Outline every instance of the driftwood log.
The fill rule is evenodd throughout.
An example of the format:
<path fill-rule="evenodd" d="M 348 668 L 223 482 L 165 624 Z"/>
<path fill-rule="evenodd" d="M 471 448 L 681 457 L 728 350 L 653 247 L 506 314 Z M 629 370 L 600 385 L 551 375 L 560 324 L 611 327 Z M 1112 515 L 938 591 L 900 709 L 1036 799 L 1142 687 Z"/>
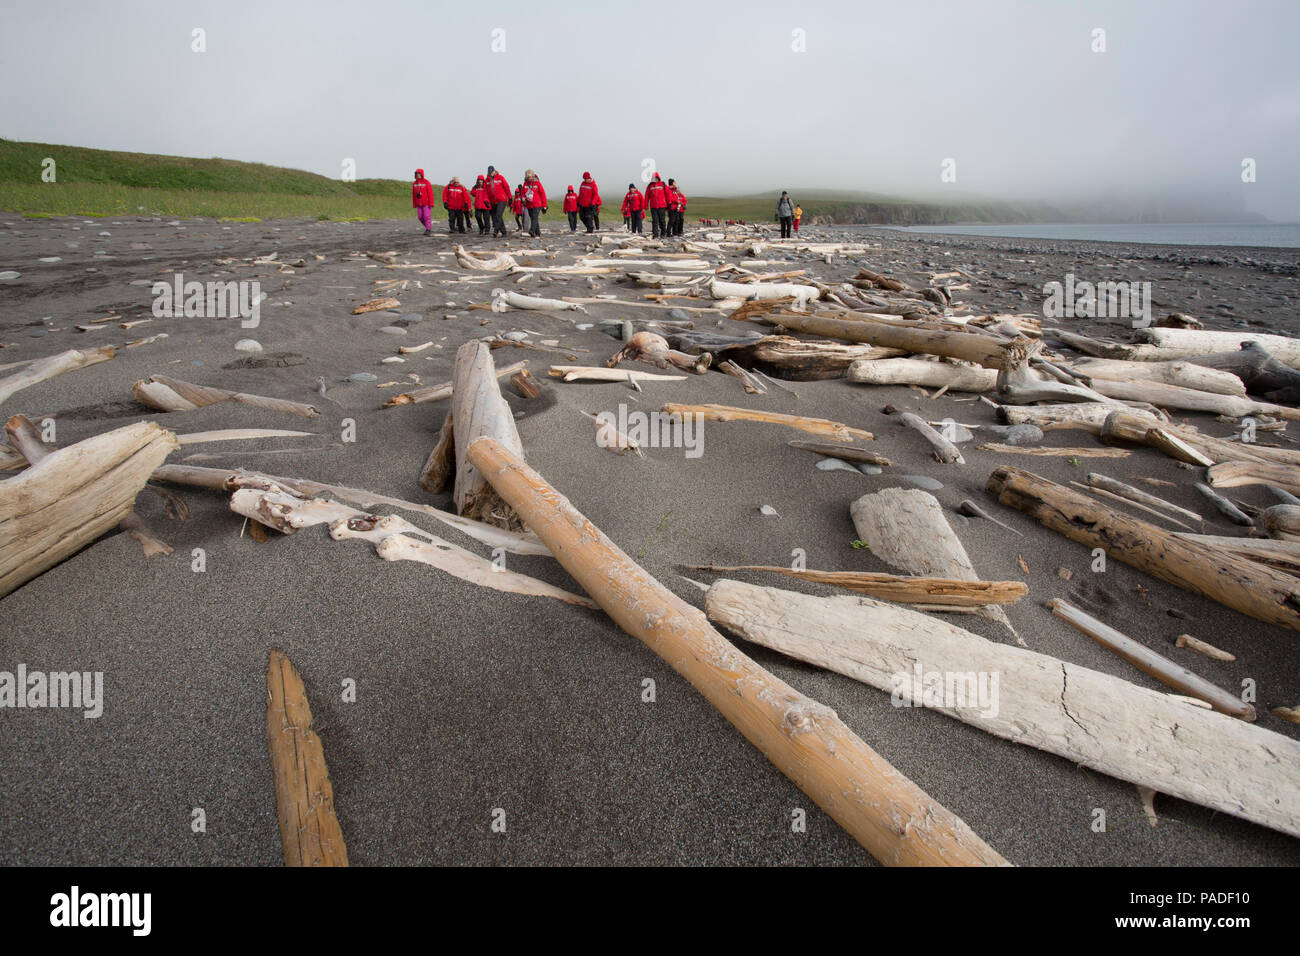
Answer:
<path fill-rule="evenodd" d="M 312 715 L 302 680 L 297 670 L 281 650 L 273 650 L 270 655 L 267 680 L 266 732 L 275 787 L 277 809 L 285 866 L 348 866 L 346 846 L 334 806 L 333 793 L 322 745 L 318 736 L 311 728 Z"/>
<path fill-rule="evenodd" d="M 386 401 L 382 407 L 387 408 L 400 405 L 425 403 L 442 400 L 451 396 L 453 392 L 454 382 L 448 382 L 433 386 L 428 386 L 393 396 Z M 495 369 L 495 374 L 498 379 L 510 376 L 522 370 L 527 370 L 527 359 L 503 366 Z"/>
<path fill-rule="evenodd" d="M 711 587 L 705 602 L 710 620 L 752 642 L 845 675 L 893 695 L 896 702 L 933 709 L 999 737 L 1061 756 L 1066 761 L 1300 837 L 1300 742 L 1157 691 L 1044 654 L 988 640 L 939 619 L 863 597 L 822 598 L 722 580 Z M 999 675 L 997 707 L 982 706 L 975 693 L 956 694 L 980 674 Z M 927 700 L 926 672 L 939 675 L 944 686 Z M 966 678 L 964 685 L 946 675 Z"/>
<path fill-rule="evenodd" d="M 685 678 L 759 750 L 882 863 L 897 865 L 1001 865 L 1007 862 L 964 823 L 891 766 L 856 735 L 830 709 L 802 695 L 736 649 L 709 624 L 704 614 L 667 590 L 623 552 L 516 454 L 499 442 L 485 436 L 469 445 L 469 459 L 543 540 L 570 574 L 590 593 L 621 628 L 644 643 Z"/>
<path fill-rule="evenodd" d="M 708 420 L 721 422 L 740 421 L 749 421 L 782 425 L 850 444 L 854 439 L 873 440 L 873 433 L 829 420 L 713 404 L 695 405 L 668 403 L 661 408 L 662 413 L 675 416 L 694 416 L 699 420 Z"/>
<path fill-rule="evenodd" d="M 320 412 L 313 406 L 301 403 L 190 383 L 160 375 L 153 375 L 147 380 L 137 381 L 132 388 L 135 398 L 143 404 L 155 409 L 166 412 L 192 410 L 200 407 L 226 402 L 235 402 L 269 410 L 287 413 L 309 418 L 317 416 Z"/>
<path fill-rule="evenodd" d="M 0 403 L 6 401 L 16 392 L 37 383 L 70 371 L 90 366 L 114 358 L 115 350 L 111 345 L 95 349 L 70 350 L 30 362 L 22 370 L 0 380 Z"/>
<path fill-rule="evenodd" d="M 493 437 L 516 454 L 522 456 L 522 446 L 511 410 L 501 394 L 489 347 L 485 343 L 473 341 L 463 344 L 458 350 L 454 367 L 453 410 L 455 422 L 454 446 L 456 467 L 453 497 L 454 510 L 460 515 L 510 530 L 520 530 L 519 518 L 468 459 L 465 449 L 476 439 L 485 436 Z"/>
<path fill-rule="evenodd" d="M 824 456 L 851 462 L 885 467 L 892 466 L 892 461 L 885 457 L 869 451 L 855 447 L 829 443 L 801 441 L 789 441 L 789 446 Z"/>
<path fill-rule="evenodd" d="M 1238 350 L 1199 356 L 1188 361 L 1196 365 L 1235 376 L 1250 394 L 1257 394 L 1271 402 L 1292 405 L 1300 405 L 1300 371 L 1277 359 L 1256 341 L 1243 342 Z"/>
<path fill-rule="evenodd" d="M 921 329 L 869 320 L 829 318 L 782 313 L 761 315 L 761 321 L 793 331 L 877 346 L 949 357 L 996 369 L 1001 367 L 1004 345 L 1001 339 L 979 333 L 956 330 Z"/>
<path fill-rule="evenodd" d="M 169 453 L 178 447 L 175 435 L 150 422 L 141 422 L 101 434 L 47 454 L 29 468 L 0 483 L 0 597 L 57 564 L 121 523 L 132 511 L 135 497 Z"/>
<path fill-rule="evenodd" d="M 854 361 L 848 368 L 847 379 L 857 383 L 875 385 L 901 384 L 928 387 L 947 387 L 950 391 L 973 392 L 991 391 L 996 387 L 998 374 L 995 370 L 976 365 L 937 362 L 911 358 L 891 358 L 871 361 Z"/>
<path fill-rule="evenodd" d="M 1267 623 L 1300 630 L 1300 583 L 1292 576 L 1251 561 L 1243 561 L 1215 547 L 1198 544 L 1149 523 L 1114 510 L 1088 496 L 1018 468 L 1002 467 L 991 473 L 986 489 L 1005 505 L 1024 512 L 1047 527 L 1090 548 L 1101 548 L 1111 557 L 1151 575 Z"/>
<path fill-rule="evenodd" d="M 907 604 L 930 605 L 952 608 L 971 608 L 993 605 L 1015 604 L 1029 591 L 1027 585 L 1018 581 L 970 581 L 965 579 L 895 575 L 886 573 L 846 571 L 797 570 L 780 566 L 744 566 L 688 565 L 689 569 L 715 572 L 758 571 L 776 573 L 806 581 L 831 585 L 879 599 Z"/>
<path fill-rule="evenodd" d="M 1242 379 L 1230 371 L 1224 371 L 1185 361 L 1145 362 L 1092 358 L 1075 362 L 1071 367 L 1090 378 L 1131 382 L 1148 382 L 1176 386 L 1225 395 L 1245 396 L 1247 388 Z"/>

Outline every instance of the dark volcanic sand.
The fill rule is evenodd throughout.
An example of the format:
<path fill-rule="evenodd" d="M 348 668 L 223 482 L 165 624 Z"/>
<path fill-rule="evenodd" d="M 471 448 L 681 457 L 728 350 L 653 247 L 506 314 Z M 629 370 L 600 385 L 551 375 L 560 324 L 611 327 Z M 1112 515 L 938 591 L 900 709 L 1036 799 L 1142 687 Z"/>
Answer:
<path fill-rule="evenodd" d="M 494 863 L 870 864 L 873 860 L 666 665 L 599 612 L 481 589 L 420 565 L 382 562 L 365 542 L 331 542 L 321 527 L 257 543 L 218 493 L 181 489 L 193 516 L 173 522 L 155 493 L 142 492 L 137 508 L 176 553 L 147 559 L 128 535 L 110 535 L 1 600 L 0 669 L 104 671 L 106 709 L 98 721 L 57 710 L 0 710 L 0 861 L 7 863 L 279 864 L 282 857 L 264 734 L 267 651 L 282 646 L 302 673 L 326 752 L 350 857 L 355 864 Z M 549 363 L 600 364 L 618 347 L 608 335 L 544 313 L 465 311 L 502 281 L 442 286 L 454 273 L 426 274 L 341 258 L 351 252 L 397 250 L 402 261 L 455 266 L 445 232 L 425 239 L 412 222 L 230 224 L 123 219 L 30 221 L 0 215 L 0 267 L 23 274 L 0 289 L 0 364 L 164 332 L 170 337 L 18 392 L 0 411 L 56 418 L 60 445 L 145 418 L 181 433 L 231 427 L 301 428 L 319 437 L 188 445 L 170 459 L 314 478 L 423 501 L 415 479 L 447 410 L 445 403 L 378 410 L 410 372 L 429 385 L 448 380 L 456 345 L 470 337 L 522 328 L 588 351 L 572 363 L 560 355 L 502 349 L 498 363 L 526 359 L 541 380 Z M 691 602 L 703 596 L 679 576 L 681 563 L 786 564 L 799 546 L 813 569 L 891 570 L 868 552 L 852 550 L 851 500 L 919 473 L 944 482 L 936 494 L 984 578 L 1028 580 L 1031 594 L 1008 613 L 1028 647 L 1159 690 L 1161 686 L 1050 615 L 1045 600 L 1082 595 L 1124 631 L 1230 690 L 1256 680 L 1260 726 L 1292 737 L 1300 731 L 1267 712 L 1298 701 L 1295 633 L 1260 623 L 1111 561 L 1106 575 L 1091 575 L 1087 550 L 992 502 L 982 488 L 994 467 L 1014 463 L 1065 483 L 1093 469 L 1131 482 L 1141 474 L 1179 483 L 1152 491 L 1206 514 L 1186 471 L 1154 452 L 1083 462 L 999 455 L 964 445 L 965 467 L 936 465 L 920 441 L 879 411 L 888 403 L 957 421 L 991 422 L 981 403 L 829 380 L 748 397 L 732 377 L 711 373 L 634 392 L 621 385 L 554 384 L 531 405 L 507 389 L 530 463 L 647 570 Z M 1133 786 L 921 709 L 893 709 L 888 694 L 742 643 L 763 666 L 835 711 L 872 746 L 1016 864 L 1099 865 L 1297 864 L 1300 841 L 1168 796 L 1156 798 L 1159 826 L 1149 826 Z M 1152 280 L 1156 313 L 1191 312 L 1213 328 L 1295 331 L 1296 252 L 906 235 L 888 231 L 812 229 L 806 239 L 864 236 L 882 247 L 856 262 L 774 251 L 764 256 L 837 280 L 865 265 L 909 279 L 961 267 L 978 281 L 959 296 L 977 311 L 1038 312 L 1043 282 L 1079 278 Z M 663 401 L 717 402 L 834 419 L 871 430 L 895 465 L 876 478 L 814 468 L 816 457 L 786 446 L 800 432 L 748 423 L 706 425 L 703 458 L 652 448 L 643 460 L 598 449 L 581 410 L 654 409 Z M 150 315 L 149 280 L 180 270 L 190 279 L 259 278 L 270 296 L 253 331 L 229 321 L 177 318 L 83 334 L 74 325 L 117 309 L 126 319 Z M 134 403 L 129 386 L 152 373 L 318 404 L 323 415 L 310 421 L 236 405 L 160 415 Z M 386 278 L 415 279 L 396 314 L 349 315 Z M 225 369 L 245 336 L 303 363 Z M 1171 645 L 1185 631 L 1237 654 L 1236 663 L 1216 663 Z M 292 276 L 231 265 L 271 251 L 309 264 Z M 978 500 L 1025 537 L 952 512 L 963 497 Z M 551 559 L 511 557 L 511 568 L 574 587 Z M 577 321 L 666 318 L 666 312 L 603 305 Z M 552 297 L 591 294 L 577 279 L 508 287 Z M 543 241 L 565 263 L 587 244 L 549 225 Z M 771 576 L 737 574 L 746 581 L 827 595 L 833 590 Z M 968 615 L 948 619 L 998 641 L 1009 639 L 994 623 Z M 423 314 L 400 339 L 376 332 L 404 313 Z M 379 359 L 430 339 L 441 345 L 386 367 Z M 441 536 L 486 553 L 454 530 L 406 514 Z M 1086 433 L 1052 432 L 1046 444 L 1094 445 Z M 791 808 L 808 809 L 808 833 L 790 833 Z M 1272 504 L 1263 488 L 1235 488 L 1233 498 Z M 1080 330 L 1121 335 L 1121 324 L 1076 322 Z M 1187 415 L 1210 434 L 1229 435 L 1233 426 Z M 190 571 L 190 549 L 206 549 L 207 572 Z M 493 807 L 507 811 L 507 833 L 490 832 Z M 356 419 L 356 443 L 340 442 L 342 418 Z M 205 809 L 207 834 L 190 832 L 193 808 Z M 640 702 L 643 678 L 656 679 L 657 702 Z M 466 236 L 469 248 L 527 248 Z M 1092 832 L 1093 808 L 1106 809 L 1108 832 Z M 376 373 L 378 384 L 343 383 L 347 374 Z M 357 681 L 357 703 L 339 699 L 347 678 Z M 1214 514 L 1207 531 L 1237 533 Z"/>

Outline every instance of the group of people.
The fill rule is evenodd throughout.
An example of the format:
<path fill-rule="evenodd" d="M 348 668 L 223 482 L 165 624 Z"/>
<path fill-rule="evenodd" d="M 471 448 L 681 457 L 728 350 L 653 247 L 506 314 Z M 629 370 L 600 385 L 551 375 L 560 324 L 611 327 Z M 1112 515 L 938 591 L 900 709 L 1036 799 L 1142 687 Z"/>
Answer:
<path fill-rule="evenodd" d="M 442 191 L 442 204 L 448 215 L 449 228 L 452 233 L 466 233 L 472 212 L 480 236 L 506 237 L 505 209 L 509 206 L 515 217 L 517 231 L 527 230 L 530 236 L 541 237 L 540 216 L 548 211 L 549 203 L 545 189 L 534 170 L 526 170 L 523 182 L 512 191 L 505 177 L 490 164 L 485 175 L 478 176 L 474 186 L 468 189 L 454 175 Z M 631 182 L 622 203 L 624 226 L 634 233 L 642 233 L 645 217 L 651 219 L 653 238 L 683 235 L 687 198 L 673 179 L 663 180 L 657 171 L 641 192 Z M 578 190 L 569 185 L 563 199 L 563 210 L 566 214 L 571 232 L 576 232 L 579 220 L 589 234 L 599 229 L 599 212 L 602 202 L 597 185 L 589 172 L 584 172 Z M 432 234 L 433 185 L 426 179 L 422 169 L 416 169 L 414 175 L 412 202 L 427 237 Z M 776 206 L 776 218 L 780 222 L 782 239 L 798 232 L 802 210 L 783 190 Z"/>

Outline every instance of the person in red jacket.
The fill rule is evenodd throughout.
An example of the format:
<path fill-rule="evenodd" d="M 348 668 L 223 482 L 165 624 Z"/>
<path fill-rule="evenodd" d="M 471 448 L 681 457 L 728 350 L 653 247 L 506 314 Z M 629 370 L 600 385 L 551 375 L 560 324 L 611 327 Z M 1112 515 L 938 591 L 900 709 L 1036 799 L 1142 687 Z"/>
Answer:
<path fill-rule="evenodd" d="M 625 220 L 629 223 L 630 231 L 634 233 L 642 233 L 642 211 L 645 207 L 644 198 L 639 190 L 630 182 L 629 187 L 622 204 L 622 209 Z"/>
<path fill-rule="evenodd" d="M 412 196 L 413 206 L 416 210 L 418 219 L 424 227 L 424 236 L 431 236 L 432 212 L 434 197 L 432 184 L 426 179 L 422 169 L 417 169 L 414 173 Z"/>
<path fill-rule="evenodd" d="M 576 232 L 579 209 L 579 196 L 574 190 L 573 186 L 569 185 L 563 201 L 563 210 L 567 215 L 571 232 Z M 587 222 L 586 213 L 583 211 L 583 219 L 585 225 Z M 592 231 L 589 227 L 588 232 Z"/>
<path fill-rule="evenodd" d="M 682 222 L 682 216 L 683 198 L 679 189 L 676 184 L 675 179 L 669 178 L 667 186 L 669 193 L 669 201 L 667 219 L 667 235 L 672 236 L 679 235 Z"/>
<path fill-rule="evenodd" d="M 525 172 L 524 193 L 524 200 L 529 212 L 530 220 L 529 234 L 534 237 L 540 238 L 541 234 L 540 223 L 540 215 L 548 210 L 548 202 L 545 190 L 535 172 L 530 169 Z"/>
<path fill-rule="evenodd" d="M 453 176 L 451 180 L 443 189 L 442 197 L 444 208 L 448 211 L 449 227 L 451 233 L 464 233 L 468 222 L 469 210 L 471 204 L 469 194 L 458 178 Z"/>
<path fill-rule="evenodd" d="M 666 215 L 668 206 L 669 193 L 667 185 L 661 180 L 660 175 L 657 171 L 645 189 L 645 205 L 652 217 L 652 237 L 657 238 L 667 235 Z"/>
<path fill-rule="evenodd" d="M 684 216 L 687 204 L 687 198 L 678 187 L 677 194 L 678 201 L 677 222 L 677 228 L 674 234 L 679 236 L 683 235 L 684 227 Z"/>
<path fill-rule="evenodd" d="M 488 234 L 490 221 L 490 212 L 492 205 L 489 191 L 486 184 L 485 176 L 478 175 L 475 187 L 471 191 L 476 222 L 480 236 Z"/>
<path fill-rule="evenodd" d="M 599 194 L 597 185 L 589 172 L 584 172 L 582 183 L 578 191 L 577 200 L 580 217 L 588 233 L 599 230 L 599 209 L 602 203 Z"/>
<path fill-rule="evenodd" d="M 516 218 L 517 231 L 522 231 L 524 227 L 525 204 L 523 196 L 524 188 L 522 184 L 516 188 L 511 204 L 511 208 Z"/>
<path fill-rule="evenodd" d="M 491 164 L 487 170 L 487 184 L 491 200 L 492 220 L 492 236 L 507 236 L 507 231 L 503 218 L 506 206 L 511 202 L 512 192 L 507 181 Z"/>

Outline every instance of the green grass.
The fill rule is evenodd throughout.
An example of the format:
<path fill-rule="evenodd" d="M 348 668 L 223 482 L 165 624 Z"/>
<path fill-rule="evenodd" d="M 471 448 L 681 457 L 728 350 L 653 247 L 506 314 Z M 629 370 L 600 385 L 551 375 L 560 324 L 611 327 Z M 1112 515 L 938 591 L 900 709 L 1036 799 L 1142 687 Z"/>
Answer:
<path fill-rule="evenodd" d="M 159 216 L 167 218 L 213 218 L 230 222 L 254 222 L 272 219 L 304 219 L 350 221 L 414 218 L 408 181 L 369 178 L 347 182 L 299 170 L 223 159 L 199 159 L 0 140 L 0 209 L 40 219 L 55 216 Z M 911 201 L 868 193 L 791 190 L 792 197 L 803 205 L 805 218 L 827 223 L 925 224 L 929 223 L 1067 221 L 1059 212 L 1031 204 L 962 202 L 942 203 Z M 687 213 L 688 224 L 701 218 L 734 219 L 771 224 L 777 192 L 736 197 L 690 197 Z M 621 226 L 621 189 L 605 198 L 603 226 Z M 547 221 L 562 221 L 563 183 L 554 186 Z M 56 182 L 42 182 L 43 161 L 55 159 Z M 440 213 L 440 187 L 435 186 L 435 213 Z"/>

